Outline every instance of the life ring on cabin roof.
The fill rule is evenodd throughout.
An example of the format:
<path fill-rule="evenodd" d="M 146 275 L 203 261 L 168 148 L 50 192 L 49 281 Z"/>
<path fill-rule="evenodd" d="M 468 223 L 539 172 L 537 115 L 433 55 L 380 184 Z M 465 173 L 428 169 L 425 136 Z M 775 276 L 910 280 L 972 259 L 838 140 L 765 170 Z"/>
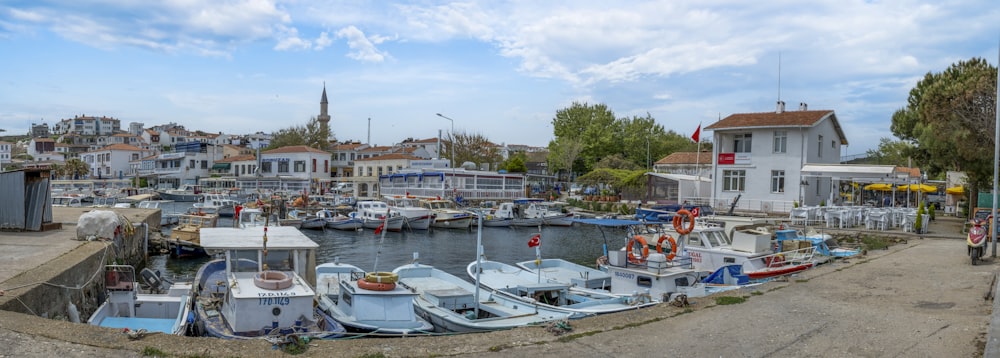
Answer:
<path fill-rule="evenodd" d="M 639 235 L 636 235 L 628 241 L 626 248 L 627 252 L 627 256 L 628 262 L 635 264 L 641 264 L 645 263 L 649 255 L 649 248 L 645 238 Z M 641 246 L 640 250 L 641 254 L 637 255 L 634 246 L 636 242 Z"/>
<path fill-rule="evenodd" d="M 674 215 L 673 220 L 673 226 L 676 232 L 680 235 L 685 235 L 690 233 L 693 231 L 695 224 L 695 220 L 693 214 L 689 211 L 685 209 L 681 209 Z M 684 227 L 683 221 L 686 216 L 688 223 L 687 227 Z"/>
<path fill-rule="evenodd" d="M 371 282 L 364 279 L 359 279 L 357 282 L 358 287 L 362 289 L 374 291 L 390 291 L 396 288 L 396 282 L 390 283 L 385 283 Z"/>
<path fill-rule="evenodd" d="M 284 272 L 278 271 L 261 271 L 256 274 L 253 279 L 254 285 L 262 289 L 277 290 L 285 289 L 292 286 L 292 277 Z"/>
<path fill-rule="evenodd" d="M 390 272 L 370 272 L 365 275 L 365 280 L 371 283 L 396 283 L 398 279 L 398 275 L 394 273 Z"/>
<path fill-rule="evenodd" d="M 678 251 L 676 240 L 672 236 L 668 235 L 661 235 L 657 243 L 656 249 L 657 253 L 663 253 L 663 242 L 667 240 L 670 244 L 670 252 L 666 256 L 666 260 L 670 261 L 671 260 L 676 257 L 677 249 Z"/>

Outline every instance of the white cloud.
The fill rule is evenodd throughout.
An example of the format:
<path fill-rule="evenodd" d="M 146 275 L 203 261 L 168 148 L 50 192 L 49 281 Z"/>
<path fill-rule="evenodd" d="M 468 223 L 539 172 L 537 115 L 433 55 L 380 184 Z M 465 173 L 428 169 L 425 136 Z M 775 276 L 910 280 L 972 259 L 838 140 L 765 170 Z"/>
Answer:
<path fill-rule="evenodd" d="M 329 37 L 328 33 L 324 31 L 320 35 L 315 41 L 314 50 L 321 50 L 329 46 L 333 43 L 333 40 Z"/>
<path fill-rule="evenodd" d="M 386 54 L 378 50 L 372 42 L 366 37 L 364 33 L 354 26 L 349 26 L 336 31 L 337 38 L 346 38 L 349 48 L 353 50 L 346 55 L 350 58 L 364 62 L 385 62 Z"/>

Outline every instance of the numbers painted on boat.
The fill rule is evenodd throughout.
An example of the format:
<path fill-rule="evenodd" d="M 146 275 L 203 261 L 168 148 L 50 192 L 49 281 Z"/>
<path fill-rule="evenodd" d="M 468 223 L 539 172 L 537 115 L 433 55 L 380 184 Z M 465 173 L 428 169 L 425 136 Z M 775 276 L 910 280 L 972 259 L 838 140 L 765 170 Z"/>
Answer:
<path fill-rule="evenodd" d="M 618 277 L 631 280 L 635 278 L 635 274 L 631 273 L 621 272 L 615 272 L 615 276 Z"/>
<path fill-rule="evenodd" d="M 290 297 L 259 297 L 259 305 L 264 306 L 279 305 L 284 306 L 290 304 Z"/>

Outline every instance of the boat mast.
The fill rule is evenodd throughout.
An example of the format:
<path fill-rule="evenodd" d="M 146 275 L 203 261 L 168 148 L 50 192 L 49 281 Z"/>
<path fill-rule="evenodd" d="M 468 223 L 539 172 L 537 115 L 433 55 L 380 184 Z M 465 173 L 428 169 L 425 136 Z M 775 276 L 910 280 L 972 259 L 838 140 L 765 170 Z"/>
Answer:
<path fill-rule="evenodd" d="M 477 259 L 475 283 L 476 288 L 475 295 L 475 304 L 474 309 L 475 317 L 479 318 L 480 282 L 480 275 L 482 270 L 481 268 L 483 253 L 483 247 L 481 243 L 482 239 L 482 227 L 483 213 L 480 207 L 477 211 Z"/>

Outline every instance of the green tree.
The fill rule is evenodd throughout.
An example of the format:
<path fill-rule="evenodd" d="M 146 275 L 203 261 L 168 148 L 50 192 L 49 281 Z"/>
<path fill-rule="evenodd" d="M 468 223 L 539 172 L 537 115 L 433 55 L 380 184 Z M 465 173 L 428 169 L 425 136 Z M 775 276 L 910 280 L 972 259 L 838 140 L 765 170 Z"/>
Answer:
<path fill-rule="evenodd" d="M 78 158 L 72 158 L 67 160 L 63 166 L 62 170 L 62 174 L 65 178 L 70 179 L 80 179 L 84 178 L 89 174 L 91 169 L 90 166 Z"/>
<path fill-rule="evenodd" d="M 527 168 L 526 163 L 528 159 L 526 153 L 520 152 L 510 156 L 507 160 L 500 164 L 499 168 L 507 171 L 511 173 L 527 173 Z"/>
<path fill-rule="evenodd" d="M 318 120 L 314 116 L 304 125 L 296 125 L 274 132 L 270 144 L 266 149 L 272 149 L 289 146 L 304 145 L 323 150 L 327 150 L 329 146 L 329 139 L 331 135 L 329 128 L 324 133 Z"/>
<path fill-rule="evenodd" d="M 906 106 L 893 114 L 891 129 L 894 135 L 905 140 L 912 140 L 916 147 L 913 160 L 926 164 L 929 173 L 933 173 L 951 169 L 965 172 L 972 193 L 978 192 L 978 188 L 986 186 L 992 178 L 996 99 L 996 69 L 980 57 L 965 61 L 959 61 L 940 73 L 928 73 L 910 92 Z M 969 200 L 970 209 L 975 201 Z"/>
<path fill-rule="evenodd" d="M 596 162 L 607 155 L 615 153 L 622 153 L 623 145 L 621 140 L 622 132 L 622 124 L 604 104 L 591 105 L 575 102 L 570 107 L 558 111 L 552 121 L 555 139 L 550 144 L 550 148 L 562 146 L 564 141 L 577 142 L 581 145 L 580 152 L 574 161 L 571 170 L 577 173 L 585 173 L 593 169 Z"/>
<path fill-rule="evenodd" d="M 873 164 L 882 165 L 889 165 L 906 166 L 909 159 L 916 155 L 916 148 L 913 144 L 906 140 L 901 140 L 895 141 L 887 137 L 882 137 L 877 149 L 869 149 L 866 156 L 871 160 Z"/>
<path fill-rule="evenodd" d="M 466 162 L 470 162 L 478 164 L 483 163 L 489 163 L 492 167 L 501 162 L 501 157 L 499 149 L 497 145 L 489 141 L 484 135 L 476 133 L 472 134 L 463 132 L 454 133 L 453 137 L 449 133 L 449 138 L 443 145 L 443 152 L 447 157 L 451 158 L 451 153 L 454 153 L 454 161 L 456 166 L 460 166 Z"/>
<path fill-rule="evenodd" d="M 554 140 L 549 143 L 548 147 L 549 151 L 547 159 L 547 163 L 549 170 L 560 178 L 560 181 L 570 181 L 574 176 L 573 165 L 582 152 L 583 146 L 582 142 L 577 138 L 565 138 L 559 141 Z"/>

